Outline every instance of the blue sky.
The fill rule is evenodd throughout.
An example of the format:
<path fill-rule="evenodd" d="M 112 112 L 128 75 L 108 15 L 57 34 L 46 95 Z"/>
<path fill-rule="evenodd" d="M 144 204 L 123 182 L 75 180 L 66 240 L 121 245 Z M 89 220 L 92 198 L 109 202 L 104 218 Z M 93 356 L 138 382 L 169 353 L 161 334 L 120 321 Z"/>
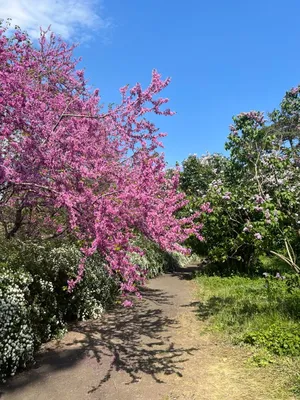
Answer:
<path fill-rule="evenodd" d="M 281 1 L 277 0 L 269 1 L 213 0 L 209 1 L 191 0 L 183 1 L 169 0 L 104 0 L 100 2 L 95 0 L 58 0 L 54 3 L 50 0 L 12 0 L 7 4 L 7 0 L 0 0 L 0 10 L 2 18 L 11 17 L 34 36 L 38 25 L 51 23 L 54 30 L 69 40 L 78 40 L 82 43 L 75 53 L 83 57 L 82 65 L 92 85 L 100 88 L 104 103 L 119 101 L 119 88 L 125 84 L 134 84 L 138 81 L 145 85 L 149 82 L 153 67 L 173 81 L 164 94 L 170 98 L 170 107 L 177 112 L 176 116 L 168 118 L 162 117 L 157 120 L 159 127 L 169 135 L 164 141 L 166 158 L 170 165 L 187 157 L 189 153 L 223 152 L 224 146 L 232 116 L 242 111 L 256 109 L 269 111 L 276 107 L 287 89 L 300 83 L 300 26 L 298 19 L 300 12 L 300 2 L 295 0 Z"/>

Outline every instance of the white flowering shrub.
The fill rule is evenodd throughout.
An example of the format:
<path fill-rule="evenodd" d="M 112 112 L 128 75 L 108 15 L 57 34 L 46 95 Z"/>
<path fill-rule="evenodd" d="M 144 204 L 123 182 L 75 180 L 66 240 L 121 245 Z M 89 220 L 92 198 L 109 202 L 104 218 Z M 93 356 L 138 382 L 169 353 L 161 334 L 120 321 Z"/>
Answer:
<path fill-rule="evenodd" d="M 118 292 L 117 284 L 113 278 L 109 276 L 102 258 L 97 254 L 95 254 L 87 260 L 86 264 L 84 277 L 82 281 L 77 285 L 72 293 L 67 293 L 64 289 L 63 293 L 65 301 L 65 306 L 64 310 L 65 318 L 69 320 L 76 319 L 84 320 L 87 319 L 96 319 L 102 314 L 104 309 L 108 308 L 114 301 Z M 63 273 L 67 273 L 67 279 L 76 274 L 81 255 L 80 251 L 74 246 L 64 246 L 54 248 L 49 255 L 52 261 L 57 277 L 62 276 Z M 59 278 L 58 282 L 62 281 Z"/>
<path fill-rule="evenodd" d="M 19 367 L 25 367 L 27 363 L 33 360 L 35 344 L 34 334 L 30 322 L 30 313 L 26 299 L 26 295 L 29 285 L 32 281 L 29 274 L 21 273 L 17 276 L 6 268 L 2 266 L 0 269 L 0 322 L 0 381 L 4 381 L 7 376 L 14 375 Z"/>
<path fill-rule="evenodd" d="M 66 322 L 73 320 L 80 320 L 98 318 L 102 313 L 114 300 L 118 293 L 117 284 L 107 273 L 104 262 L 99 255 L 95 255 L 87 262 L 84 279 L 76 286 L 72 293 L 67 292 L 67 280 L 76 275 L 81 254 L 75 245 L 68 244 L 57 246 L 50 244 L 40 245 L 12 240 L 0 242 L 0 381 L 15 373 L 18 368 L 26 366 L 33 358 L 34 351 L 40 344 L 49 340 L 66 328 Z"/>

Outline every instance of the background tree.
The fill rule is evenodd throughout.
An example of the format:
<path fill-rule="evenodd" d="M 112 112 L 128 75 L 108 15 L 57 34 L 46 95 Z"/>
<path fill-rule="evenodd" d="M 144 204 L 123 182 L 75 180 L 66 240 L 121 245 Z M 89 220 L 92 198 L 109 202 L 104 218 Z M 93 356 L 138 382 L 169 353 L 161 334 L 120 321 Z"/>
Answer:
<path fill-rule="evenodd" d="M 201 167 L 204 157 L 189 159 L 183 162 L 182 186 L 188 195 L 192 193 L 192 203 L 200 206 L 200 202 L 209 202 L 214 212 L 201 216 L 204 223 L 203 234 L 206 246 L 201 245 L 194 239 L 190 242 L 195 251 L 203 251 L 213 262 L 224 263 L 224 270 L 235 268 L 249 272 L 257 266 L 259 255 L 272 252 L 286 252 L 286 242 L 299 254 L 299 233 L 300 221 L 298 212 L 300 204 L 299 148 L 297 134 L 297 125 L 299 110 L 298 90 L 294 89 L 284 97 L 279 110 L 275 110 L 267 121 L 263 113 L 256 111 L 238 114 L 233 120 L 225 148 L 230 151 L 230 155 L 223 168 L 218 170 L 216 177 L 211 166 L 208 172 Z"/>

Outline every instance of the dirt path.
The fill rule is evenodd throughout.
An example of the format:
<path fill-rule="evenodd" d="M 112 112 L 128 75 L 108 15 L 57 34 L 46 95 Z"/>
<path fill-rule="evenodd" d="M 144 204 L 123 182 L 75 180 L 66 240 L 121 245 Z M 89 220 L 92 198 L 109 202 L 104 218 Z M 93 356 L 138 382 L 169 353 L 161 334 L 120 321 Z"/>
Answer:
<path fill-rule="evenodd" d="M 0 400 L 178 400 L 258 400 L 287 399 L 272 386 L 268 387 L 268 382 L 272 382 L 272 376 L 268 377 L 265 373 L 244 367 L 244 362 L 247 356 L 244 350 L 218 343 L 213 336 L 201 335 L 201 324 L 197 319 L 195 313 L 197 302 L 194 298 L 195 283 L 186 279 L 192 268 L 179 271 L 176 275 L 165 275 L 150 281 L 144 292 L 143 300 L 133 309 L 117 308 L 99 321 L 82 323 L 64 337 L 61 341 L 47 344 L 39 356 L 35 367 L 18 375 L 5 387 L 1 389 Z"/>

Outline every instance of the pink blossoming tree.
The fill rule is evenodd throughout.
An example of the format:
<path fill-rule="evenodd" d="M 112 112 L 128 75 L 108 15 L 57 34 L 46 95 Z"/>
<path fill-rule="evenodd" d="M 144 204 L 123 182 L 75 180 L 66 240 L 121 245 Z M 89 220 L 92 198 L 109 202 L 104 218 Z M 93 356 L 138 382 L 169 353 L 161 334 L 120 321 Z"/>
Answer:
<path fill-rule="evenodd" d="M 104 113 L 100 106 L 98 90 L 92 91 L 88 88 L 83 71 L 77 70 L 73 55 L 74 46 L 69 46 L 52 33 L 42 31 L 37 48 L 33 46 L 26 34 L 17 29 L 9 35 L 6 27 L 0 28 L 0 221 L 2 225 L 2 233 L 7 239 L 20 234 L 41 239 L 72 234 L 81 243 L 83 258 L 78 270 L 77 278 L 68 282 L 70 291 L 83 276 L 85 258 L 98 251 L 106 258 L 111 273 L 122 277 L 122 293 L 137 292 L 137 284 L 142 283 L 143 279 L 138 266 L 130 263 L 129 253 L 143 251 L 131 245 L 136 233 L 141 233 L 160 245 L 162 249 L 185 251 L 180 245 L 190 234 L 199 235 L 200 226 L 194 222 L 198 214 L 180 220 L 175 217 L 175 212 L 187 203 L 184 194 L 177 192 L 179 174 L 173 174 L 171 178 L 166 175 L 166 167 L 163 156 L 156 151 L 162 146 L 160 139 L 164 136 L 146 116 L 150 114 L 169 116 L 174 113 L 163 107 L 169 99 L 156 97 L 169 83 L 170 79 L 162 80 L 157 72 L 153 70 L 151 84 L 144 90 L 139 83 L 130 89 L 126 86 L 120 89 L 121 101 L 119 105 L 111 107 Z"/>

